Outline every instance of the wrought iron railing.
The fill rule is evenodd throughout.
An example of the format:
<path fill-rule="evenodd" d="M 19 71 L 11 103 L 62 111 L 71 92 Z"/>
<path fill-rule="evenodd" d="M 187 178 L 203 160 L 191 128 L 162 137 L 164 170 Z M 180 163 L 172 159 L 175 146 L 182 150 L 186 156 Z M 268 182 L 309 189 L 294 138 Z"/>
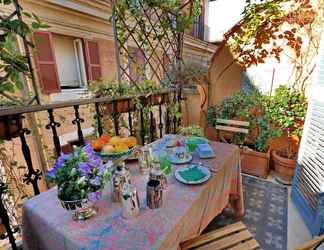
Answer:
<path fill-rule="evenodd" d="M 133 115 L 136 111 L 139 115 L 140 132 L 138 130 L 141 143 L 145 143 L 145 138 L 149 138 L 149 141 L 153 141 L 158 137 L 162 137 L 164 133 L 175 133 L 181 121 L 167 108 L 169 104 L 183 100 L 181 97 L 181 89 L 170 89 L 165 91 L 150 95 L 141 95 L 134 97 L 122 97 L 113 99 L 108 97 L 86 99 L 42 105 L 36 105 L 25 107 L 14 107 L 0 110 L 0 125 L 3 124 L 4 130 L 2 134 L 5 140 L 11 140 L 17 136 L 20 140 L 22 153 L 27 167 L 24 175 L 23 182 L 27 185 L 32 185 L 33 195 L 38 195 L 40 192 L 39 182 L 44 176 L 39 167 L 33 165 L 32 156 L 26 135 L 30 134 L 31 129 L 26 127 L 25 119 L 28 114 L 34 114 L 40 112 L 47 112 L 48 116 L 48 122 L 44 127 L 51 132 L 53 145 L 57 156 L 62 153 L 62 149 L 58 129 L 61 125 L 57 119 L 54 111 L 61 109 L 73 108 L 74 112 L 74 118 L 72 122 L 76 129 L 79 143 L 82 144 L 86 141 L 81 127 L 85 120 L 81 115 L 79 110 L 81 106 L 89 105 L 93 107 L 94 113 L 93 118 L 96 122 L 96 131 L 100 136 L 103 132 L 103 116 L 109 115 L 113 122 L 113 128 L 116 135 L 120 133 L 119 115 L 122 113 L 127 119 L 129 133 L 133 136 L 136 132 L 134 126 L 134 117 Z M 6 188 L 0 185 L 0 214 L 1 222 L 5 227 L 7 232 L 5 236 L 9 239 L 13 249 L 17 249 L 14 234 L 7 211 L 2 198 Z M 141 102 L 142 107 L 156 107 L 155 112 L 149 111 L 149 121 L 145 121 L 143 108 L 138 108 L 134 102 L 135 98 Z M 117 109 L 120 102 L 127 103 L 127 108 L 121 112 Z M 149 132 L 145 131 L 144 122 L 149 122 Z M 108 110 L 108 112 L 103 114 L 103 110 Z"/>

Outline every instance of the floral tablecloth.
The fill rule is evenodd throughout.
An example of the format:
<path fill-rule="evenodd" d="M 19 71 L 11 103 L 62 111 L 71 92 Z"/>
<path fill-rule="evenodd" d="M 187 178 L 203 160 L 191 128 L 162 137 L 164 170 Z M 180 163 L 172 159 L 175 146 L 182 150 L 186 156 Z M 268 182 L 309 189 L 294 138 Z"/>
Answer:
<path fill-rule="evenodd" d="M 23 248 L 28 250 L 49 249 L 57 250 L 70 249 L 98 249 L 131 250 L 160 249 L 170 250 L 179 248 L 179 243 L 199 235 L 215 216 L 221 212 L 231 201 L 237 215 L 240 216 L 244 213 L 241 175 L 239 161 L 239 149 L 235 146 L 211 141 L 216 157 L 202 162 L 215 170 L 210 180 L 204 184 L 195 186 L 184 185 L 176 181 L 173 175 L 169 176 L 168 188 L 163 194 L 164 202 L 162 208 L 153 210 L 146 207 L 145 194 L 146 181 L 148 177 L 140 175 L 136 164 L 131 164 L 130 168 L 133 175 L 132 181 L 138 190 L 141 206 L 141 213 L 136 219 L 126 220 L 121 217 L 121 205 L 117 203 L 112 203 L 109 195 L 110 191 L 109 186 L 104 192 L 103 198 L 98 202 L 99 212 L 95 217 L 83 222 L 76 222 L 72 220 L 71 215 L 61 207 L 57 198 L 57 190 L 54 188 L 31 199 L 25 203 L 23 211 Z"/>

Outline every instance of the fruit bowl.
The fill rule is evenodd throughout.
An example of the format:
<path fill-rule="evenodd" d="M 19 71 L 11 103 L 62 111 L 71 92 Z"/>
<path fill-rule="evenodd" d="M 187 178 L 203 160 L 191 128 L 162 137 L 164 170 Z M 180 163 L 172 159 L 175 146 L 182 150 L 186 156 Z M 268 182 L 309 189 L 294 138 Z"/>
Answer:
<path fill-rule="evenodd" d="M 123 137 L 115 136 L 111 137 L 107 134 L 103 134 L 101 137 L 93 141 L 92 142 L 92 146 L 99 156 L 107 158 L 116 159 L 120 158 L 121 157 L 129 156 L 133 153 L 133 149 L 135 148 L 137 144 L 137 140 L 135 137 L 131 136 L 122 138 Z"/>
<path fill-rule="evenodd" d="M 133 148 L 128 149 L 130 150 L 119 152 L 110 152 L 112 153 L 104 152 L 97 152 L 98 155 L 105 158 L 109 158 L 116 159 L 127 155 L 131 155 L 133 151 Z"/>

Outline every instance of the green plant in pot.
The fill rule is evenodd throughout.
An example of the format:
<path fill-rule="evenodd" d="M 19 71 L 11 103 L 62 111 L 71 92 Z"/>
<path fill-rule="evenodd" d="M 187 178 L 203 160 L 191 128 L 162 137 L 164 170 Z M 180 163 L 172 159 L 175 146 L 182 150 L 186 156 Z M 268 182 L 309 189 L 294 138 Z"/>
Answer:
<path fill-rule="evenodd" d="M 203 132 L 200 126 L 198 125 L 191 125 L 193 126 L 182 127 L 179 129 L 178 134 L 185 136 L 190 136 L 203 137 Z"/>
<path fill-rule="evenodd" d="M 278 130 L 272 126 L 269 114 L 265 108 L 266 101 L 267 101 L 266 97 L 255 91 L 247 92 L 243 91 L 235 95 L 225 98 L 221 104 L 215 107 L 209 107 L 209 111 L 207 117 L 207 123 L 214 126 L 217 124 L 217 119 L 233 120 L 242 122 L 248 122 L 249 126 L 248 133 L 222 131 L 218 131 L 220 137 L 229 142 L 239 145 L 241 148 L 242 159 L 241 164 L 243 172 L 263 177 L 267 177 L 269 170 L 269 162 L 270 158 L 269 147 L 269 142 L 271 138 L 278 136 Z"/>
<path fill-rule="evenodd" d="M 279 150 L 273 150 L 272 155 L 276 172 L 276 176 L 278 180 L 286 184 L 290 184 L 294 173 L 299 145 L 300 138 L 302 134 L 304 122 L 307 110 L 307 99 L 304 93 L 300 91 L 292 89 L 286 86 L 279 86 L 276 90 L 274 95 L 270 100 L 267 108 L 272 120 L 281 131 L 281 132 L 287 139 L 287 147 Z"/>
<path fill-rule="evenodd" d="M 73 153 L 69 154 L 62 154 L 56 161 L 55 165 L 47 173 L 47 177 L 49 180 L 57 185 L 58 197 L 61 203 L 62 207 L 69 211 L 72 211 L 73 218 L 76 220 L 84 220 L 96 214 L 95 202 L 101 198 L 101 193 L 104 186 L 109 181 L 111 162 L 104 164 L 100 156 L 97 155 L 90 144 L 88 144 L 82 148 L 74 148 Z"/>
<path fill-rule="evenodd" d="M 127 113 L 129 109 L 128 100 L 129 100 L 130 107 L 132 114 L 133 131 L 140 142 L 144 132 L 144 139 L 143 144 L 149 142 L 151 128 L 150 113 L 154 111 L 151 105 L 156 105 L 165 98 L 168 93 L 160 94 L 162 92 L 167 90 L 167 86 L 159 84 L 151 80 L 144 80 L 135 85 L 127 82 L 126 81 L 119 83 L 115 81 L 98 81 L 90 85 L 89 91 L 96 97 L 109 97 L 113 99 L 125 97 L 125 99 L 119 100 L 117 102 L 117 113 L 115 113 L 119 122 L 120 128 L 128 130 L 128 114 L 124 115 L 122 113 Z M 111 120 L 111 116 L 114 112 L 113 106 L 110 102 L 109 104 L 102 106 L 103 112 L 109 115 L 109 122 L 105 121 L 105 125 L 110 125 L 105 129 L 105 133 L 114 134 L 113 123 Z M 143 129 L 141 126 L 140 110 L 143 110 Z M 169 106 L 176 106 L 173 103 Z"/>

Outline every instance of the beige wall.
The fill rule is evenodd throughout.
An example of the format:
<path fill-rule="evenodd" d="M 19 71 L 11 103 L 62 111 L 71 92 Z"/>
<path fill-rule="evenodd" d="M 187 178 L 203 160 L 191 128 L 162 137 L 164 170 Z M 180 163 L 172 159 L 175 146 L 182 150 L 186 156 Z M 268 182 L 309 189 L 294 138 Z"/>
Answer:
<path fill-rule="evenodd" d="M 210 87 L 209 90 L 209 105 L 219 104 L 226 96 L 230 96 L 234 94 L 239 91 L 240 91 L 241 81 L 242 68 L 235 63 L 231 64 L 234 61 L 232 55 L 227 47 L 223 47 L 215 54 L 212 60 L 209 70 Z M 232 65 L 227 68 L 230 64 Z"/>

